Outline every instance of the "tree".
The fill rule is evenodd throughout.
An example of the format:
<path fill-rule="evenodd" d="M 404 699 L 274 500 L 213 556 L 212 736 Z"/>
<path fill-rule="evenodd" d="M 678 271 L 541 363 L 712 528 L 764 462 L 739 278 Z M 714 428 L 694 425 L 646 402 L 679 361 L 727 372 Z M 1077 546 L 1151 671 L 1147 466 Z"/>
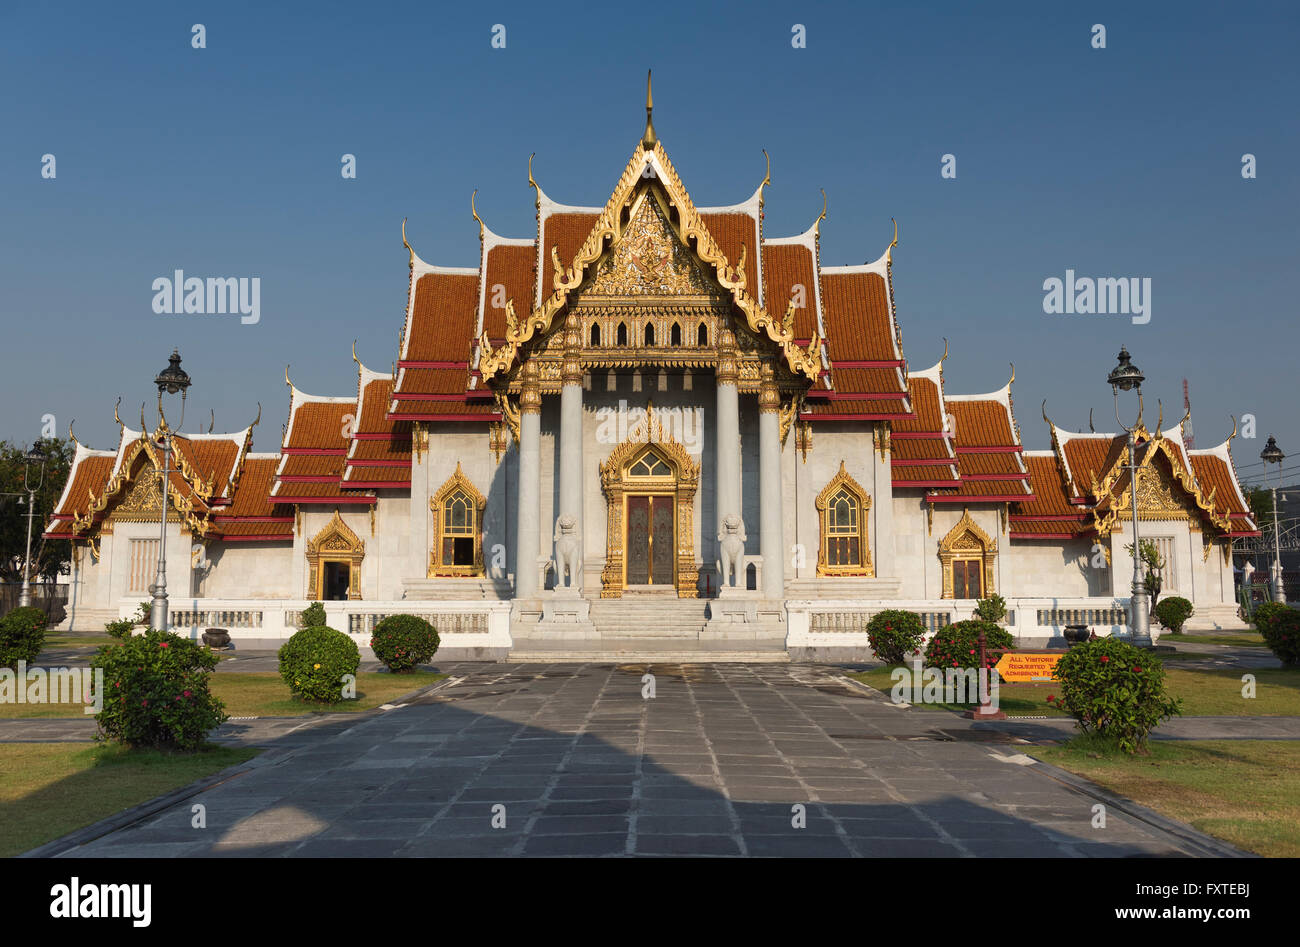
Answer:
<path fill-rule="evenodd" d="M 1273 508 L 1272 495 L 1269 489 L 1261 487 L 1255 487 L 1248 491 L 1246 497 L 1253 518 L 1257 525 L 1271 524 L 1273 517 Z"/>
<path fill-rule="evenodd" d="M 32 521 L 32 581 L 54 582 L 59 574 L 67 572 L 70 566 L 71 545 L 67 540 L 48 540 L 43 537 L 44 529 L 63 491 L 76 447 L 69 441 L 52 438 L 43 441 L 42 446 L 47 456 L 43 480 L 35 495 L 35 516 Z M 26 446 L 0 441 L 0 493 L 12 495 L 0 496 L 0 582 L 21 584 L 26 546 L 28 510 L 24 479 Z M 40 481 L 40 470 L 32 469 L 30 483 Z"/>

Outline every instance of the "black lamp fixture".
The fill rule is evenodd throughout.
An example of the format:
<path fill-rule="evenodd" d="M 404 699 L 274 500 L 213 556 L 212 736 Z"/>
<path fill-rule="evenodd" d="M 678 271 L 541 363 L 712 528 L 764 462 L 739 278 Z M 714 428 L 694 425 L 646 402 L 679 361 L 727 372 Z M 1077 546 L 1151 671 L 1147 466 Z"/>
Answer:
<path fill-rule="evenodd" d="M 180 367 L 181 359 L 177 349 L 175 349 L 169 359 L 169 366 L 159 373 L 155 380 L 160 396 L 165 392 L 171 394 L 182 393 L 183 397 L 191 383 L 190 376 Z"/>
<path fill-rule="evenodd" d="M 1131 356 L 1123 346 L 1118 356 L 1118 364 L 1109 374 L 1107 379 L 1112 388 L 1127 391 L 1140 387 L 1145 378 L 1139 368 L 1131 363 Z"/>
<path fill-rule="evenodd" d="M 1273 464 L 1273 463 L 1280 464 L 1285 459 L 1285 455 L 1277 445 L 1274 436 L 1270 435 L 1267 440 L 1266 445 L 1260 455 L 1261 459 L 1266 463 Z"/>

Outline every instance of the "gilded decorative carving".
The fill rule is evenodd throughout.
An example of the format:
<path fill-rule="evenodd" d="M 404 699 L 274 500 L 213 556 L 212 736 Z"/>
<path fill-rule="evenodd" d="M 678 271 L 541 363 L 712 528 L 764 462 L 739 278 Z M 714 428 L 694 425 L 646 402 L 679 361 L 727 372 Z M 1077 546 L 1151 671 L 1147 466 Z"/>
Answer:
<path fill-rule="evenodd" d="M 693 256 L 674 234 L 652 191 L 646 189 L 638 198 L 625 229 L 612 249 L 597 266 L 595 274 L 583 294 L 638 297 L 673 296 L 718 296 L 718 288 L 705 275 Z"/>
<path fill-rule="evenodd" d="M 600 478 L 607 500 L 607 537 L 606 562 L 602 575 L 601 598 L 620 598 L 626 585 L 625 555 L 626 541 L 624 521 L 625 499 L 629 492 L 640 493 L 648 489 L 656 494 L 670 494 L 674 497 L 676 542 L 676 566 L 675 587 L 679 598 L 697 598 L 698 569 L 695 559 L 693 524 L 694 498 L 699 485 L 700 467 L 681 444 L 663 432 L 652 409 L 647 406 L 647 424 L 638 427 L 645 431 L 645 439 L 630 439 L 616 446 L 607 459 L 599 465 Z M 635 482 L 628 480 L 627 471 L 646 451 L 652 449 L 673 468 L 673 475 L 660 478 L 636 478 Z"/>
<path fill-rule="evenodd" d="M 873 447 L 877 452 L 882 463 L 888 461 L 891 450 L 891 429 L 888 422 L 882 421 L 873 426 Z"/>
<path fill-rule="evenodd" d="M 994 567 L 997 553 L 997 543 L 974 520 L 967 509 L 963 509 L 963 515 L 959 521 L 939 543 L 942 578 L 942 598 L 949 599 L 954 597 L 952 578 L 952 564 L 955 559 L 979 559 L 983 567 L 983 594 L 987 596 L 996 592 Z"/>
<path fill-rule="evenodd" d="M 324 596 L 323 582 L 324 572 L 322 565 L 327 562 L 346 562 L 349 566 L 349 599 L 358 601 L 361 597 L 361 565 L 365 555 L 365 543 L 345 524 L 337 508 L 331 520 L 305 547 L 309 570 L 306 596 L 313 600 L 322 600 Z"/>
<path fill-rule="evenodd" d="M 820 338 L 815 336 L 806 350 L 794 344 L 793 332 L 782 325 L 782 318 L 772 318 L 747 291 L 745 271 L 746 251 L 743 247 L 737 265 L 733 267 L 712 237 L 658 141 L 649 148 L 643 141 L 633 154 L 614 191 L 567 270 L 560 259 L 557 248 L 552 247 L 552 293 L 528 316 L 507 333 L 505 344 L 480 358 L 480 369 L 487 379 L 508 370 L 518 357 L 522 346 L 536 335 L 549 333 L 556 316 L 569 301 L 569 294 L 584 282 L 589 267 L 624 236 L 623 214 L 641 193 L 654 193 L 662 187 L 666 203 L 679 215 L 676 227 L 667 221 L 680 243 L 693 249 L 693 256 L 701 263 L 714 269 L 714 281 L 727 291 L 752 332 L 766 336 L 781 352 L 790 370 L 814 380 L 820 371 Z M 648 257 L 638 273 L 652 281 L 662 275 L 663 261 Z M 640 175 L 650 153 L 661 172 L 646 180 Z"/>
<path fill-rule="evenodd" d="M 820 536 L 817 575 L 841 575 L 874 576 L 874 567 L 870 549 L 868 526 L 868 516 L 872 501 L 870 495 L 847 471 L 845 463 L 842 459 L 838 473 L 830 480 L 814 500 L 819 516 L 819 532 Z M 851 565 L 831 565 L 828 561 L 828 544 L 832 537 L 829 518 L 831 501 L 843 489 L 856 503 L 856 537 L 859 547 L 859 563 Z"/>

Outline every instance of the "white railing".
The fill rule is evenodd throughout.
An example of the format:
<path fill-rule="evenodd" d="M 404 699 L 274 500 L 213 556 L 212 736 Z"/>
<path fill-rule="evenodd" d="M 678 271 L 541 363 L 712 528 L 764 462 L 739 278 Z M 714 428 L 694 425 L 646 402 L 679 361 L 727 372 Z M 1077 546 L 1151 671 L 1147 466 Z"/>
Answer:
<path fill-rule="evenodd" d="M 374 628 L 386 616 L 401 614 L 415 615 L 430 622 L 439 633 L 440 648 L 509 648 L 512 643 L 510 632 L 510 602 L 485 600 L 463 601 L 357 601 L 323 602 L 328 626 L 348 633 L 360 647 L 367 648 Z M 241 639 L 258 641 L 263 648 L 287 640 L 301 627 L 301 614 L 311 603 L 304 600 L 247 600 L 172 598 L 169 610 L 169 625 L 175 633 L 198 641 L 207 628 L 224 628 L 237 644 Z M 118 611 L 121 618 L 134 617 L 139 604 L 137 599 L 119 601 Z"/>
<path fill-rule="evenodd" d="M 872 617 L 882 611 L 896 609 L 918 614 L 927 628 L 927 640 L 945 625 L 972 618 L 977 604 L 974 600 L 896 600 L 825 599 L 821 600 L 790 600 L 786 602 L 788 647 L 867 647 L 867 625 Z M 1125 631 L 1128 621 L 1128 599 L 1108 597 L 1087 598 L 1019 598 L 1006 600 L 1007 614 L 1003 624 L 1019 641 L 1041 643 L 1048 639 L 1063 637 L 1067 625 L 1083 624 L 1102 637 Z M 1153 624 L 1152 637 L 1157 638 L 1160 629 Z"/>

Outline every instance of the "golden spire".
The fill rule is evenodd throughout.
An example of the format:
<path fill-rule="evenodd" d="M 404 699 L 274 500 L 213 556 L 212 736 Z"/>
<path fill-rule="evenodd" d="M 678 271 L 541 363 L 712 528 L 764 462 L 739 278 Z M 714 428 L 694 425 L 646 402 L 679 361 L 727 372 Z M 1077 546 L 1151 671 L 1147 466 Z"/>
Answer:
<path fill-rule="evenodd" d="M 642 141 L 643 148 L 647 151 L 653 150 L 657 140 L 652 121 L 653 100 L 652 95 L 651 73 L 648 69 L 647 78 L 646 115 L 646 125 Z"/>

